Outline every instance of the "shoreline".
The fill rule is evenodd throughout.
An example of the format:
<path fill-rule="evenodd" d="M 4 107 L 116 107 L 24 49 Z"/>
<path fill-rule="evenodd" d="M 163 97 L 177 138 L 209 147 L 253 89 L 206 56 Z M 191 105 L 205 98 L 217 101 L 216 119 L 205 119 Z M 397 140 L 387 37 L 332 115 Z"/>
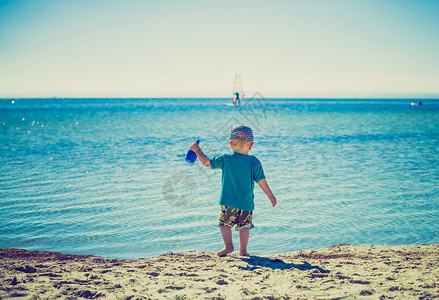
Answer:
<path fill-rule="evenodd" d="M 75 255 L 44 251 L 30 251 L 12 248 L 0 249 L 0 298 L 33 299 L 47 298 L 76 299 L 357 299 L 428 299 L 439 298 L 439 243 L 425 245 L 385 246 L 363 245 L 338 245 L 317 249 L 271 255 L 256 255 L 249 257 L 242 257 L 236 254 L 232 254 L 225 257 L 217 257 L 214 253 L 189 251 L 182 253 L 168 253 L 150 258 L 130 259 L 115 259 L 86 255 Z"/>

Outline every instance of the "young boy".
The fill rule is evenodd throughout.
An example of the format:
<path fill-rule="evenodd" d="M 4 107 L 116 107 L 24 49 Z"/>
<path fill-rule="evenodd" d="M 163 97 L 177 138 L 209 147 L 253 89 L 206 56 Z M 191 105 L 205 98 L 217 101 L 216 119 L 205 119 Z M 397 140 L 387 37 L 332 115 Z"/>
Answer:
<path fill-rule="evenodd" d="M 221 257 L 226 255 L 234 251 L 231 228 L 236 225 L 236 230 L 239 231 L 240 243 L 240 249 L 239 254 L 242 256 L 250 256 L 247 251 L 247 246 L 249 238 L 249 230 L 253 228 L 252 217 L 254 206 L 254 182 L 257 182 L 261 189 L 266 193 L 274 207 L 277 202 L 265 179 L 264 171 L 260 162 L 256 157 L 247 154 L 254 144 L 253 141 L 253 134 L 250 127 L 243 125 L 236 125 L 231 130 L 229 137 L 229 144 L 233 151 L 233 154 L 228 153 L 217 156 L 210 159 L 204 154 L 196 142 L 191 143 L 190 149 L 196 153 L 198 158 L 204 166 L 214 169 L 219 168 L 222 170 L 222 188 L 220 202 L 220 213 L 218 223 L 226 247 L 216 254 Z"/>

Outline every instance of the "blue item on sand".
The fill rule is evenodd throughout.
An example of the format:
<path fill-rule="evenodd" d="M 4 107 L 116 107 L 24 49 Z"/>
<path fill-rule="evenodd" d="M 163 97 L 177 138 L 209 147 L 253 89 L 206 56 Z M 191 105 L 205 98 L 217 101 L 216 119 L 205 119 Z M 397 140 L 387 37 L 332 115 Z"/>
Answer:
<path fill-rule="evenodd" d="M 194 163 L 196 161 L 197 157 L 196 153 L 190 149 L 189 150 L 186 155 L 186 158 L 185 158 L 188 163 Z M 199 139 L 198 140 L 197 138 L 196 143 L 199 144 Z"/>

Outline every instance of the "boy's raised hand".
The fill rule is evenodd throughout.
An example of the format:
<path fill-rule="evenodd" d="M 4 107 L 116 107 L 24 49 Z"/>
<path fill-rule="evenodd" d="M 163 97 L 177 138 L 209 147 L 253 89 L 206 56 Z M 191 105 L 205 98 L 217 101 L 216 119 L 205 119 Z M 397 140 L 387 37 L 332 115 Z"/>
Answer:
<path fill-rule="evenodd" d="M 200 150 L 199 144 L 197 143 L 195 142 L 197 141 L 193 141 L 191 145 L 190 144 L 190 149 L 196 153 L 196 152 Z"/>
<path fill-rule="evenodd" d="M 198 158 L 202 164 L 206 167 L 211 167 L 209 158 L 204 154 L 199 145 L 195 140 L 190 146 L 190 149 L 195 152 Z"/>

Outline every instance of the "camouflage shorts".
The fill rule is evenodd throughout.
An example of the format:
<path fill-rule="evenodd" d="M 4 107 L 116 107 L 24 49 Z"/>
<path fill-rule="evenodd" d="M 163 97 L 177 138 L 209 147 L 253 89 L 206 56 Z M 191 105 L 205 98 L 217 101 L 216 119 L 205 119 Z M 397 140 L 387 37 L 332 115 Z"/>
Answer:
<path fill-rule="evenodd" d="M 236 224 L 235 230 L 239 231 L 240 230 L 250 229 L 254 228 L 252 221 L 253 212 L 229 207 L 221 205 L 219 217 L 218 222 L 218 226 L 225 226 L 233 228 Z"/>

